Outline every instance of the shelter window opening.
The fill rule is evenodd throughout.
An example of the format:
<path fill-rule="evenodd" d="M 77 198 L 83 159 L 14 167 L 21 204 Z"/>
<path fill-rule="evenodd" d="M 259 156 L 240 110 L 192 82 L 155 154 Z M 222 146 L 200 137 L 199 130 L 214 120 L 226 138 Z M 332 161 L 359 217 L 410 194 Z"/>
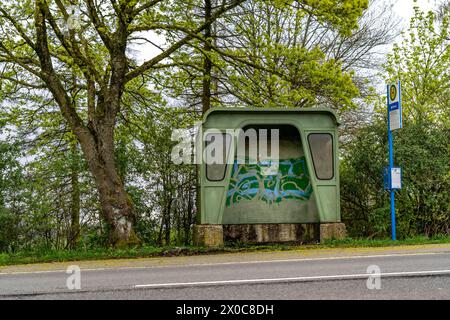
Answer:
<path fill-rule="evenodd" d="M 227 166 L 227 161 L 230 149 L 232 138 L 231 134 L 216 132 L 214 133 L 207 133 L 205 136 L 205 149 L 204 158 L 206 165 L 206 176 L 209 181 L 217 182 L 222 181 L 225 177 Z"/>
<path fill-rule="evenodd" d="M 308 139 L 309 145 L 314 167 L 316 177 L 320 180 L 330 180 L 334 178 L 334 170 L 333 143 L 333 138 L 331 134 L 327 133 L 312 133 L 308 135 Z"/>

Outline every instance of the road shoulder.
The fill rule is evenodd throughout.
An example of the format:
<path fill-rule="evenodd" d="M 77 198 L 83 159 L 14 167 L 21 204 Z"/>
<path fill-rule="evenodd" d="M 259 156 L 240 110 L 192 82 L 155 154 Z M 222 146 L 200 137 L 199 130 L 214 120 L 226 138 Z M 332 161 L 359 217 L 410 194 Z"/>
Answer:
<path fill-rule="evenodd" d="M 352 258 L 374 256 L 410 255 L 444 253 L 450 253 L 450 244 L 445 244 L 410 245 L 400 246 L 376 247 L 338 248 L 316 248 L 300 249 L 281 251 L 259 252 L 225 253 L 221 254 L 189 256 L 167 257 L 138 258 L 134 259 L 120 259 L 60 262 L 4 266 L 0 268 L 0 274 L 32 273 L 41 272 L 48 272 L 65 271 L 69 265 L 76 265 L 83 269 L 97 270 L 108 269 L 154 268 L 177 266 L 182 266 L 224 264 L 231 264 L 263 262 L 286 260 L 334 259 Z"/>

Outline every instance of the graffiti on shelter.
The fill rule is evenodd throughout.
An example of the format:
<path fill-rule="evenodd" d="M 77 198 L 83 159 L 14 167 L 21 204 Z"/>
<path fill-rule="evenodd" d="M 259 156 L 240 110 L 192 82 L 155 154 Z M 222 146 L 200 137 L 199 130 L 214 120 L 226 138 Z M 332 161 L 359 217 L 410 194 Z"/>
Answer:
<path fill-rule="evenodd" d="M 256 200 L 263 201 L 269 204 L 281 202 L 288 199 L 305 200 L 309 199 L 313 191 L 307 169 L 305 156 L 300 158 L 279 160 L 278 165 L 278 169 L 272 174 L 267 174 L 267 168 L 275 164 L 268 162 L 260 162 L 256 164 L 248 164 L 248 161 L 244 164 L 238 164 L 236 160 L 234 163 L 228 191 L 226 204 L 228 207 L 243 200 Z"/>

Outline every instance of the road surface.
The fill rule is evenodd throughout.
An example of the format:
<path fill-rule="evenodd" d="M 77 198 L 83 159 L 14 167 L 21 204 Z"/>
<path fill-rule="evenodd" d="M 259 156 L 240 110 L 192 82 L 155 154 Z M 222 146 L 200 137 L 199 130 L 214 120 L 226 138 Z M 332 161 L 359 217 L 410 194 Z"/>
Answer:
<path fill-rule="evenodd" d="M 389 248 L 319 250 L 307 251 L 228 254 L 209 256 L 162 258 L 112 261 L 78 262 L 0 268 L 0 299 L 186 299 L 190 300 L 257 299 L 450 299 L 450 245 L 432 245 L 415 247 Z M 69 265 L 80 265 L 80 289 L 68 290 L 67 281 L 73 274 L 65 273 Z"/>

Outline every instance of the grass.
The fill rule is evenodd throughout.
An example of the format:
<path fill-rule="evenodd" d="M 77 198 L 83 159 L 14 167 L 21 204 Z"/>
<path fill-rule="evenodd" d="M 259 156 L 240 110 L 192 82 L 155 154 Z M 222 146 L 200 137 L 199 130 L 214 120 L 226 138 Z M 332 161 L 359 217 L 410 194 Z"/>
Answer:
<path fill-rule="evenodd" d="M 431 244 L 450 243 L 450 236 L 438 236 L 430 238 L 423 236 L 417 237 L 398 240 L 395 241 L 390 239 L 356 239 L 348 238 L 341 240 L 329 240 L 320 245 L 322 246 L 331 248 L 338 247 L 344 248 L 349 247 L 384 247 L 404 245 L 412 245 Z"/>
<path fill-rule="evenodd" d="M 356 239 L 348 238 L 341 240 L 330 240 L 320 244 L 309 244 L 305 245 L 293 244 L 291 245 L 283 244 L 254 245 L 239 243 L 227 243 L 223 248 L 208 248 L 188 246 L 184 247 L 158 247 L 146 246 L 139 248 L 120 249 L 106 248 L 85 249 L 71 250 L 40 250 L 22 251 L 14 253 L 0 253 L 0 266 L 37 263 L 91 260 L 118 259 L 127 259 L 153 257 L 174 256 L 182 256 L 240 252 L 254 252 L 296 250 L 304 250 L 326 248 L 380 247 L 384 247 L 404 245 L 438 244 L 443 243 L 450 243 L 450 237 L 445 236 L 431 238 L 423 237 L 417 237 L 408 239 L 393 241 L 389 239 Z"/>

